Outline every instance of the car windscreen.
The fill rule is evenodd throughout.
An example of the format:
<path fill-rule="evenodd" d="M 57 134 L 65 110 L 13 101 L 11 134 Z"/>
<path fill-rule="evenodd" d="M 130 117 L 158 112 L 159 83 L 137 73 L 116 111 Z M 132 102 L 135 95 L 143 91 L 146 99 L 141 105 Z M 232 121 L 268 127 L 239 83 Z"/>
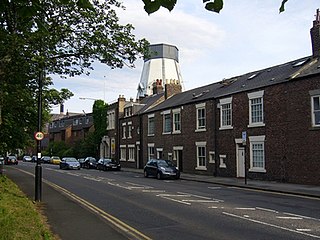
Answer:
<path fill-rule="evenodd" d="M 161 160 L 159 161 L 158 162 L 158 166 L 169 167 L 173 167 L 174 165 L 171 161 Z"/>

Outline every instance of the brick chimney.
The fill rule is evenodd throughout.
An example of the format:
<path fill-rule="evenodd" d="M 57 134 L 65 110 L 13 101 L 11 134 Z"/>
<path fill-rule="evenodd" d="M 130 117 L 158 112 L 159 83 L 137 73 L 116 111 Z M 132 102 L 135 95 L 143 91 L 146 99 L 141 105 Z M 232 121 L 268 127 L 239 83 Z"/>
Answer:
<path fill-rule="evenodd" d="M 158 94 L 163 92 L 162 79 L 157 79 L 156 82 L 153 83 L 153 94 Z"/>
<path fill-rule="evenodd" d="M 181 84 L 179 80 L 175 80 L 169 79 L 171 80 L 167 80 L 165 86 L 165 99 L 167 99 L 172 96 L 178 93 L 180 93 L 182 92 L 182 88 Z"/>
<path fill-rule="evenodd" d="M 312 53 L 313 57 L 319 57 L 320 55 L 320 14 L 319 9 L 317 9 L 316 14 L 316 18 L 313 22 L 313 26 L 310 30 L 312 46 Z"/>

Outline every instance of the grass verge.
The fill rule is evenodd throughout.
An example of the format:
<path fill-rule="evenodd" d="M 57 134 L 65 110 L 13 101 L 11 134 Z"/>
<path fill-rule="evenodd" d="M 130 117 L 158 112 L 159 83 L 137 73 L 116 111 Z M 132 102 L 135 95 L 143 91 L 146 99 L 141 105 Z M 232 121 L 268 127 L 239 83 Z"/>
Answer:
<path fill-rule="evenodd" d="M 27 198 L 23 192 L 18 188 L 18 186 L 5 176 L 0 174 L 0 240 L 22 240 L 26 239 L 31 240 L 54 240 L 58 239 L 50 231 L 45 219 L 41 214 L 40 203 L 35 204 Z"/>

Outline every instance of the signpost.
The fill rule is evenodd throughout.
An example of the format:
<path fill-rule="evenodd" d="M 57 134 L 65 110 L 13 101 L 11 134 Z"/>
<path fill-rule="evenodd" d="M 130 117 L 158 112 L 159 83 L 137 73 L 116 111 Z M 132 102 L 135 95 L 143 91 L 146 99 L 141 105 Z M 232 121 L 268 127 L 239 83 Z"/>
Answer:
<path fill-rule="evenodd" d="M 245 186 L 247 183 L 247 166 L 246 151 L 246 145 L 247 137 L 247 133 L 248 132 L 244 131 L 242 133 L 242 144 L 244 147 L 244 170 Z"/>

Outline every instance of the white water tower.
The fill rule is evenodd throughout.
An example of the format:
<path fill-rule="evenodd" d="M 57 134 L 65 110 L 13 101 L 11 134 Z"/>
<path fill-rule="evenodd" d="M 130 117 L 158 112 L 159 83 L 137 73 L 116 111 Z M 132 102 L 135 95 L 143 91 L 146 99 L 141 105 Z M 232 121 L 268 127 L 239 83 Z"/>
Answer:
<path fill-rule="evenodd" d="M 182 78 L 179 65 L 178 52 L 179 51 L 177 47 L 172 45 L 164 44 L 152 44 L 149 48 L 149 56 L 144 60 L 144 64 L 140 80 L 138 87 L 137 99 L 141 97 L 153 95 L 153 83 L 158 80 L 162 80 L 163 86 L 170 80 L 178 80 L 182 87 L 183 85 Z"/>

